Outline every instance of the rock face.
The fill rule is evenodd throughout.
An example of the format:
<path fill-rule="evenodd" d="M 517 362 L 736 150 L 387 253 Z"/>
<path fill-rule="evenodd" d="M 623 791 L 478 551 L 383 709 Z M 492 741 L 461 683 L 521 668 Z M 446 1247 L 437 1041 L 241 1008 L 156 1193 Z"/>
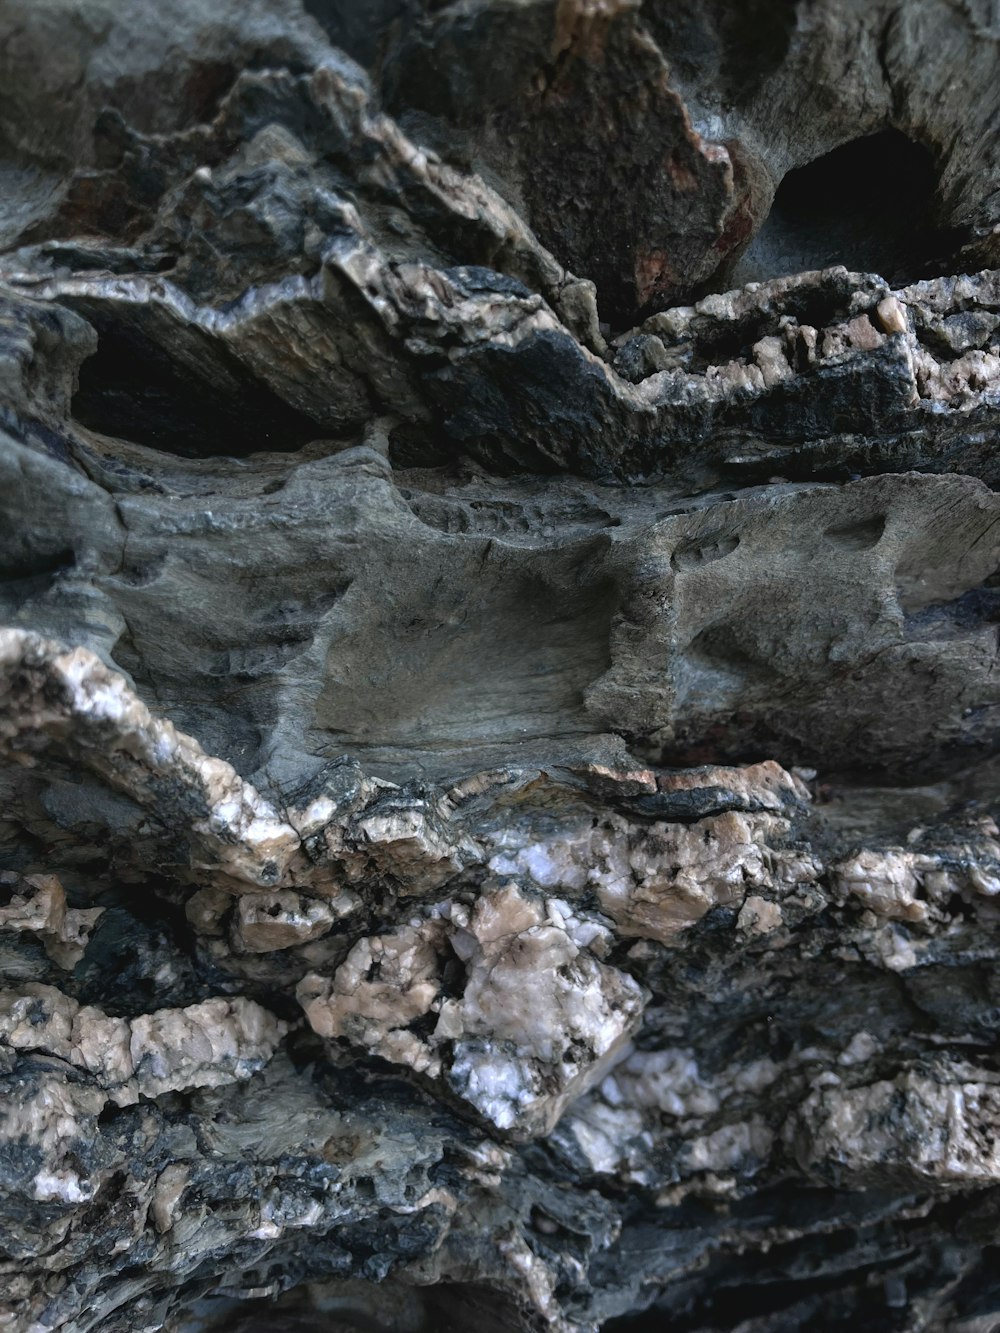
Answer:
<path fill-rule="evenodd" d="M 254 1330 L 785 1333 L 800 1329 L 988 1333 L 999 1325 L 1000 1125 L 1000 16 L 981 0 L 5 0 L 0 28 L 0 1333 Z"/>

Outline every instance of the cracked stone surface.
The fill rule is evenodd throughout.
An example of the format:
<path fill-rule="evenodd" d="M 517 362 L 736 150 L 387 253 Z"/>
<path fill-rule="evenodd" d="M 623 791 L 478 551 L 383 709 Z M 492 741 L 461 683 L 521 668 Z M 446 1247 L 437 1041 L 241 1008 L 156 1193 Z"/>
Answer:
<path fill-rule="evenodd" d="M 1000 15 L 981 0 L 8 0 L 0 5 L 0 1333 L 466 1333 L 833 1333 L 991 1333 L 1000 1323 L 1000 828 Z"/>

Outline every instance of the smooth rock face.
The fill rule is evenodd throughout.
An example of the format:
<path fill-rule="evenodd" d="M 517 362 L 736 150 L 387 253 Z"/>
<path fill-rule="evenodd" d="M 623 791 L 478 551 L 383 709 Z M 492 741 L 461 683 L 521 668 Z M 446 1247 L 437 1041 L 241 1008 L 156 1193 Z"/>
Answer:
<path fill-rule="evenodd" d="M 1000 1220 L 1000 668 L 1000 17 L 986 0 L 240 0 L 9 0 L 0 7 L 0 1333 L 535 1331 L 988 1333 L 1000 1324 L 995 1238 Z"/>

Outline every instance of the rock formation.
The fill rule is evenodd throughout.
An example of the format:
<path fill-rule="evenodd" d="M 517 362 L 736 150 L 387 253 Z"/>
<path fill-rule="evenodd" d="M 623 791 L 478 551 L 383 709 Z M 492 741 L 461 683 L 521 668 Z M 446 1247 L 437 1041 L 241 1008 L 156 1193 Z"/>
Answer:
<path fill-rule="evenodd" d="M 1000 11 L 988 0 L 2 0 L 0 41 L 0 1333 L 193 1333 L 323 1329 L 351 1333 L 786 1333 L 801 1329 L 988 1333 L 1000 1325 L 1000 724 Z"/>

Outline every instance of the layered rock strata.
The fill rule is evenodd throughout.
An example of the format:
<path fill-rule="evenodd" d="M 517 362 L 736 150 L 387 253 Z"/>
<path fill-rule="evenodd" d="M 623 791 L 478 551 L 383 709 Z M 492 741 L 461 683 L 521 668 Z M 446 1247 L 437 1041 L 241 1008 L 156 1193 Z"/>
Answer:
<path fill-rule="evenodd" d="M 233 4 L 10 0 L 0 11 L 0 1324 L 6 1333 L 256 1330 L 776 1333 L 804 1328 L 988 1333 L 1000 1318 L 995 1239 L 1000 1210 L 998 647 L 1000 347 L 1000 25 L 988 4 L 587 0 L 262 0 Z"/>

